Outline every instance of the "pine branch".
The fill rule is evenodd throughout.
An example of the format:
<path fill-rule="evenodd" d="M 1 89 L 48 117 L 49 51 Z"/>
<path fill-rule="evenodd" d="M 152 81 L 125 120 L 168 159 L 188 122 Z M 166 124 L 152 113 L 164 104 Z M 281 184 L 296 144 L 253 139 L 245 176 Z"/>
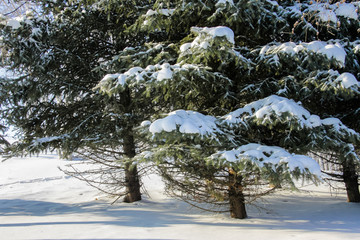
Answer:
<path fill-rule="evenodd" d="M 24 2 L 21 4 L 12 11 L 11 11 L 2 15 L 7 16 L 8 16 L 16 12 L 26 4 L 26 2 Z"/>

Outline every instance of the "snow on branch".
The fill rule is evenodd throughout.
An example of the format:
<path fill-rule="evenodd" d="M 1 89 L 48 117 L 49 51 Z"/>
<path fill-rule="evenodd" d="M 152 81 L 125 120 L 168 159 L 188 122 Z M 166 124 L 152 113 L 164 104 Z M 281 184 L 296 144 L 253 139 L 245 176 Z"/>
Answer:
<path fill-rule="evenodd" d="M 239 124 L 247 126 L 249 122 L 254 121 L 259 125 L 263 125 L 271 127 L 277 122 L 288 124 L 290 128 L 296 127 L 302 129 L 306 128 L 311 129 L 324 129 L 321 132 L 333 137 L 332 141 L 337 141 L 336 139 L 340 137 L 343 139 L 347 139 L 353 141 L 360 141 L 360 134 L 344 125 L 338 118 L 330 118 L 322 119 L 317 115 L 313 115 L 298 103 L 293 100 L 273 95 L 268 97 L 251 103 L 228 114 L 223 117 L 223 123 L 224 123 L 230 126 L 235 126 Z"/>
<path fill-rule="evenodd" d="M 313 1 L 312 4 L 295 2 L 293 6 L 286 7 L 284 11 L 301 16 L 304 14 L 314 14 L 317 19 L 322 22 L 327 23 L 331 23 L 335 24 L 339 22 L 339 18 L 342 17 L 348 19 L 357 20 L 359 16 L 358 15 L 359 2 L 353 2 L 349 3 L 341 2 L 337 2 L 333 4 L 329 4 L 328 2 L 317 1 Z"/>
<path fill-rule="evenodd" d="M 360 83 L 359 83 L 354 75 L 350 73 L 346 72 L 337 77 L 335 81 L 339 83 L 344 88 L 349 88 L 356 87 L 358 89 L 360 87 Z"/>
<path fill-rule="evenodd" d="M 274 118 L 283 123 L 290 123 L 294 124 L 296 121 L 299 128 L 305 128 L 330 127 L 332 132 L 345 136 L 353 136 L 359 139 L 359 134 L 346 126 L 337 118 L 330 118 L 322 119 L 317 115 L 313 115 L 298 103 L 293 100 L 273 95 L 268 97 L 251 103 L 228 114 L 223 117 L 225 123 L 229 125 L 240 124 L 238 123 L 245 124 L 252 119 L 260 120 L 260 124 L 271 124 L 275 122 Z"/>
<path fill-rule="evenodd" d="M 217 3 L 214 5 L 219 8 L 220 7 L 226 6 L 226 4 L 229 4 L 231 6 L 235 6 L 234 2 L 232 1 L 234 0 L 217 0 Z"/>
<path fill-rule="evenodd" d="M 278 57 L 282 54 L 294 57 L 295 56 L 303 52 L 309 53 L 313 53 L 325 56 L 330 60 L 334 59 L 341 68 L 345 67 L 346 52 L 343 47 L 340 43 L 328 43 L 321 41 L 311 41 L 313 42 L 296 44 L 293 42 L 289 42 L 283 43 L 279 45 L 275 45 L 271 46 L 267 45 L 262 48 L 259 55 L 260 59 L 266 58 L 264 57 L 274 55 Z"/>
<path fill-rule="evenodd" d="M 146 12 L 146 14 L 141 17 L 145 20 L 143 20 L 143 25 L 151 25 L 154 19 L 152 18 L 155 18 L 159 16 L 169 17 L 174 13 L 175 9 L 158 9 L 154 10 L 150 9 Z"/>
<path fill-rule="evenodd" d="M 226 151 L 220 151 L 212 155 L 211 158 L 213 160 L 218 159 L 222 159 L 228 162 L 238 163 L 243 162 L 250 162 L 254 166 L 260 169 L 265 168 L 272 168 L 275 172 L 279 172 L 280 168 L 291 173 L 297 171 L 304 175 L 310 173 L 314 175 L 319 178 L 321 178 L 321 172 L 320 167 L 316 161 L 309 157 L 302 155 L 298 155 L 292 154 L 288 152 L 284 149 L 280 147 L 274 146 L 268 146 L 253 143 L 244 145 L 232 150 Z"/>
<path fill-rule="evenodd" d="M 21 24 L 30 24 L 31 26 L 32 22 L 25 16 L 19 16 L 9 19 L 7 19 L 2 22 L 1 23 L 9 27 L 10 27 L 15 30 L 20 28 L 21 26 Z"/>
<path fill-rule="evenodd" d="M 155 11 L 151 9 L 149 9 L 145 15 L 145 16 L 149 16 L 147 17 L 159 14 L 161 15 L 168 16 L 172 15 L 175 10 L 176 9 L 158 9 Z"/>
<path fill-rule="evenodd" d="M 64 134 L 64 135 L 48 137 L 40 138 L 33 140 L 31 146 L 34 147 L 48 143 L 55 141 L 62 140 L 70 136 L 68 134 Z"/>
<path fill-rule="evenodd" d="M 163 88 L 168 88 L 176 91 L 179 86 L 183 86 L 188 90 L 183 94 L 195 94 L 194 87 L 190 85 L 194 80 L 201 84 L 196 86 L 202 86 L 206 83 L 210 86 L 217 86 L 225 91 L 226 91 L 228 86 L 232 84 L 232 80 L 218 72 L 212 72 L 209 67 L 193 64 L 186 64 L 182 63 L 171 65 L 168 63 L 162 63 L 164 64 L 149 65 L 145 68 L 138 67 L 134 67 L 123 73 L 119 73 L 107 74 L 93 89 L 94 91 L 98 90 L 99 92 L 110 96 L 123 91 L 128 88 L 137 91 L 136 89 L 146 88 L 148 92 Z M 228 97 L 232 94 L 229 91 L 224 98 Z"/>
<path fill-rule="evenodd" d="M 187 43 L 183 44 L 180 48 L 181 54 L 186 55 L 186 54 L 190 54 L 192 53 L 191 49 L 202 49 L 204 50 L 212 46 L 215 39 L 219 39 L 220 38 L 229 43 L 233 46 L 235 42 L 234 41 L 234 33 L 230 28 L 222 26 L 217 26 L 219 27 L 214 27 L 210 28 L 206 27 L 203 28 L 199 27 L 192 27 L 191 30 L 194 33 L 198 35 L 191 43 Z"/>
<path fill-rule="evenodd" d="M 165 118 L 159 119 L 155 121 L 150 125 L 149 130 L 152 134 L 163 132 L 172 132 L 177 130 L 181 133 L 186 134 L 198 134 L 201 136 L 206 136 L 212 138 L 216 138 L 216 135 L 223 132 L 218 128 L 216 123 L 217 119 L 215 117 L 211 116 L 204 115 L 198 112 L 181 110 L 177 110 L 168 114 Z"/>
<path fill-rule="evenodd" d="M 305 80 L 305 85 L 312 85 L 319 89 L 320 91 L 324 92 L 328 91 L 330 96 L 333 97 L 340 95 L 344 98 L 353 97 L 354 94 L 360 94 L 360 83 L 352 73 L 346 72 L 340 74 L 338 71 L 330 69 L 331 70 L 320 71 L 316 71 L 310 74 Z"/>
<path fill-rule="evenodd" d="M 239 52 L 234 49 L 235 43 L 234 32 L 229 27 L 221 26 L 215 27 L 192 27 L 191 30 L 197 37 L 191 42 L 185 43 L 180 46 L 180 56 L 179 54 L 178 62 L 194 63 L 208 66 L 214 64 L 214 60 L 222 63 L 217 67 L 212 66 L 212 68 L 218 70 L 222 69 L 227 66 L 232 62 L 236 67 L 240 67 L 242 69 L 251 69 L 253 66 L 253 62 L 245 57 Z"/>
<path fill-rule="evenodd" d="M 153 82 L 156 81 L 160 82 L 166 80 L 172 79 L 174 73 L 192 68 L 199 68 L 195 65 L 186 64 L 182 65 L 177 64 L 175 65 L 170 65 L 169 63 L 165 63 L 161 65 L 157 64 L 148 66 L 144 69 L 140 67 L 134 67 L 130 69 L 124 73 L 107 74 L 98 84 L 94 89 L 107 94 L 111 94 L 115 92 L 120 91 L 126 86 L 128 85 L 145 83 L 147 81 Z"/>
<path fill-rule="evenodd" d="M 318 137 L 315 139 L 325 141 L 324 137 L 328 135 L 327 139 L 333 143 L 339 143 L 344 141 L 349 143 L 360 141 L 360 135 L 355 131 L 347 127 L 338 118 L 330 118 L 322 119 L 317 115 L 313 115 L 298 103 L 292 100 L 274 95 L 251 103 L 222 117 L 207 116 L 197 112 L 180 110 L 169 113 L 167 117 L 157 120 L 151 124 L 149 129 L 152 134 L 163 132 L 174 132 L 178 131 L 182 134 L 197 134 L 203 137 L 207 137 L 218 140 L 221 136 L 229 140 L 233 139 L 234 136 L 225 135 L 223 126 L 229 126 L 233 128 L 238 128 L 251 127 L 252 123 L 265 126 L 272 128 L 279 122 L 288 125 L 289 130 L 294 129 L 300 130 L 303 129 L 311 129 Z"/>
<path fill-rule="evenodd" d="M 316 127 L 321 125 L 321 121 L 318 115 L 312 115 L 304 108 L 300 104 L 286 98 L 277 96 L 278 95 L 273 95 L 268 97 L 251 103 L 228 114 L 223 117 L 225 123 L 231 125 L 245 122 L 251 118 L 261 119 L 263 123 L 264 123 L 274 117 L 283 118 L 281 122 L 288 122 L 296 120 L 301 127 L 306 127 L 311 128 Z"/>
<path fill-rule="evenodd" d="M 209 40 L 213 39 L 217 37 L 224 37 L 228 40 L 227 41 L 233 44 L 235 43 L 234 38 L 234 33 L 230 28 L 223 26 L 219 26 L 215 27 L 209 27 L 211 28 L 205 27 L 204 28 L 198 27 L 193 27 L 192 26 L 191 31 L 198 34 L 199 36 L 194 40 L 194 44 L 202 39 L 205 41 L 205 40 Z"/>

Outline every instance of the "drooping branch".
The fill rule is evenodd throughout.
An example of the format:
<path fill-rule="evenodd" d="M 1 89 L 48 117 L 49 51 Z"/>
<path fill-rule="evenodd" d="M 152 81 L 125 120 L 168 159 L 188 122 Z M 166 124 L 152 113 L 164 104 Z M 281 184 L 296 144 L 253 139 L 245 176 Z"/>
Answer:
<path fill-rule="evenodd" d="M 23 7 L 26 3 L 27 2 L 24 2 L 22 3 L 17 7 L 13 10 L 2 15 L 7 16 L 8 16 L 16 12 Z M 4 3 L 6 1 L 3 0 L 2 2 Z"/>

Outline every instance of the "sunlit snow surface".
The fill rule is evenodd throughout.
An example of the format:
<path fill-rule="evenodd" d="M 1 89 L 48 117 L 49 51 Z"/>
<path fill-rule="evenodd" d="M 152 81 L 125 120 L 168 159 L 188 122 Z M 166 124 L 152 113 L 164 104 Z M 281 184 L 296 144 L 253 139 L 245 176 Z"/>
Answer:
<path fill-rule="evenodd" d="M 83 182 L 65 175 L 58 168 L 77 161 L 59 160 L 57 156 L 49 154 L 31 158 L 16 158 L 0 163 L 0 225 L 1 239 L 11 240 L 50 239 L 153 239 L 185 239 L 189 240 L 236 239 L 243 238 L 249 240 L 267 239 L 269 237 L 279 240 L 285 240 L 294 239 L 298 240 L 319 239 L 333 240 L 358 239 L 360 232 L 359 224 L 360 220 L 360 207 L 356 204 L 347 203 L 344 192 L 330 191 L 329 186 L 323 185 L 318 187 L 307 185 L 299 192 L 293 192 L 281 191 L 275 194 L 265 197 L 265 201 L 256 202 L 257 207 L 247 205 L 249 218 L 243 220 L 231 219 L 228 214 L 217 214 L 200 211 L 182 202 L 166 196 L 163 190 L 164 185 L 159 176 L 153 175 L 143 177 L 142 181 L 150 197 L 144 195 L 142 201 L 131 204 L 118 202 L 113 205 L 109 204 L 114 200 L 108 198 Z"/>

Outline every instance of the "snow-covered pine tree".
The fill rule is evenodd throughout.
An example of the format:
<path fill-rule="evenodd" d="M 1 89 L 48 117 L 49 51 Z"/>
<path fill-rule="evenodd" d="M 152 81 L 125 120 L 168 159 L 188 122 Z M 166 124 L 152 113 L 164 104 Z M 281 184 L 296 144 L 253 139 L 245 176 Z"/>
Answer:
<path fill-rule="evenodd" d="M 144 41 L 143 37 L 135 37 L 130 33 L 125 33 L 125 25 L 134 23 L 138 10 L 144 3 L 137 5 L 128 4 L 120 11 L 108 9 L 105 13 L 103 8 L 96 5 L 83 5 L 78 1 L 37 1 L 38 7 L 24 16 L 12 19 L 6 18 L 1 19 L 1 32 L 2 64 L 8 69 L 14 71 L 17 77 L 2 82 L 2 93 L 6 95 L 7 107 L 1 110 L 6 123 L 15 127 L 19 132 L 19 140 L 7 149 L 10 155 L 35 153 L 47 149 L 59 149 L 66 156 L 75 152 L 102 165 L 98 173 L 108 173 L 115 178 L 108 179 L 109 175 L 100 181 L 113 188 L 108 193 L 121 196 L 126 195 L 125 200 L 130 202 L 140 200 L 140 182 L 136 165 L 133 165 L 132 159 L 135 154 L 135 142 L 131 126 L 137 123 L 137 113 L 147 116 L 148 102 L 142 102 L 134 111 L 132 101 L 127 92 L 120 97 L 105 97 L 92 90 L 104 75 L 100 66 L 102 62 L 111 61 L 117 53 L 126 47 L 136 46 Z M 97 179 L 89 182 L 96 185 Z"/>

